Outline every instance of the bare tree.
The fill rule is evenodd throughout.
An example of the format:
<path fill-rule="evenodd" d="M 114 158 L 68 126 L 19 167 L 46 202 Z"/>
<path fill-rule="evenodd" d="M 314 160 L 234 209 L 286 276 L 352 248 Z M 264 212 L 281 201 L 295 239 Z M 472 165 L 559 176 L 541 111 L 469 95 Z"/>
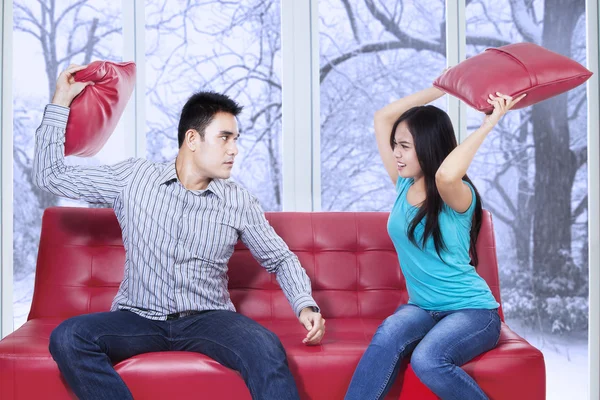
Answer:
<path fill-rule="evenodd" d="M 44 68 L 47 80 L 47 87 L 46 98 L 50 103 L 54 90 L 56 80 L 60 71 L 77 59 L 82 64 L 88 64 L 93 57 L 102 58 L 112 58 L 108 50 L 101 51 L 97 45 L 104 39 L 121 32 L 121 28 L 113 26 L 118 19 L 113 15 L 106 15 L 92 5 L 90 0 L 83 0 L 73 1 L 67 5 L 61 3 L 62 7 L 57 5 L 55 0 L 39 0 L 35 1 L 14 1 L 15 12 L 14 21 L 15 30 L 23 32 L 35 38 L 40 46 L 44 62 Z M 41 210 L 56 204 L 55 196 L 40 190 L 33 183 L 31 173 L 31 157 L 27 148 L 20 148 L 16 146 L 14 161 L 23 172 L 25 178 L 36 195 Z M 22 132 L 17 129 L 16 135 L 33 136 L 31 131 Z M 28 148 L 33 141 L 26 141 Z M 63 38 L 67 38 L 63 44 Z"/>
<path fill-rule="evenodd" d="M 46 208 L 57 204 L 58 198 L 39 189 L 33 184 L 32 169 L 34 135 L 44 104 L 51 100 L 59 72 L 71 63 L 87 64 L 95 58 L 115 59 L 107 43 L 115 36 L 120 34 L 120 28 L 115 25 L 120 19 L 106 7 L 96 7 L 101 2 L 93 0 L 74 0 L 69 2 L 50 0 L 15 0 L 14 5 L 14 28 L 16 32 L 32 39 L 40 47 L 29 47 L 27 51 L 39 51 L 42 57 L 44 74 L 38 77 L 40 84 L 40 92 L 30 98 L 16 92 L 14 103 L 14 184 L 15 188 L 14 213 L 15 227 L 13 248 L 14 258 L 16 318 L 23 319 L 31 296 L 33 281 L 30 276 L 35 270 L 42 212 Z M 15 53 L 20 52 L 25 47 L 15 46 Z M 20 73 L 21 67 L 17 67 L 15 71 L 16 77 Z"/>
<path fill-rule="evenodd" d="M 262 0 L 243 2 L 209 1 L 201 4 L 191 3 L 181 4 L 179 8 L 167 8 L 165 0 L 147 3 L 148 18 L 146 30 L 151 33 L 146 55 L 148 64 L 155 74 L 147 90 L 147 96 L 155 113 L 151 113 L 147 135 L 149 157 L 156 161 L 163 161 L 173 157 L 177 149 L 176 129 L 181 108 L 189 95 L 194 91 L 213 90 L 225 93 L 242 103 L 245 108 L 241 116 L 240 165 L 234 170 L 235 178 L 257 195 L 265 209 L 274 210 L 281 209 L 281 86 L 280 71 L 278 66 L 281 50 L 279 11 L 279 2 Z M 211 44 L 199 47 L 200 42 Z"/>
<path fill-rule="evenodd" d="M 566 266 L 572 264 L 571 245 L 571 227 L 572 223 L 571 196 L 576 171 L 586 162 L 587 148 L 582 148 L 578 154 L 571 150 L 569 123 L 568 118 L 567 93 L 538 104 L 533 107 L 532 113 L 533 131 L 535 147 L 535 187 L 533 233 L 533 264 L 536 275 L 544 276 L 552 278 L 560 276 Z M 544 26 L 542 36 L 542 46 L 571 58 L 572 38 L 576 23 L 585 11 L 585 2 L 581 0 L 570 1 L 562 0 L 545 0 L 544 9 Z M 553 290 L 547 286 L 548 280 L 539 279 L 535 291 L 541 295 L 549 295 Z"/>
<path fill-rule="evenodd" d="M 370 107 L 379 100 L 372 95 L 379 89 L 382 96 L 399 97 L 412 91 L 410 86 L 397 80 L 423 79 L 438 58 L 445 55 L 444 23 L 437 25 L 433 14 L 424 19 L 428 35 L 414 30 L 422 24 L 405 22 L 412 3 L 364 0 L 364 7 L 357 3 L 340 0 L 340 9 L 348 18 L 348 29 L 344 28 L 345 38 L 323 36 L 333 43 L 322 57 L 321 82 L 326 91 L 335 90 L 334 104 L 323 104 L 330 108 L 322 112 L 322 132 L 331 137 L 321 139 L 329 146 L 322 150 L 323 170 L 329 179 L 322 182 L 324 195 L 336 209 L 352 209 L 352 205 L 364 200 L 364 195 L 375 199 L 369 204 L 377 210 L 394 196 L 384 184 L 386 180 L 385 171 L 370 170 L 369 162 L 378 161 L 375 148 L 359 141 L 352 133 L 355 120 L 344 113 L 347 122 L 342 128 L 334 113 L 343 113 L 346 107 L 361 115 L 366 103 Z M 585 195 L 572 205 L 572 193 L 575 189 L 575 175 L 586 163 L 586 145 L 573 145 L 574 139 L 569 124 L 579 116 L 585 103 L 585 92 L 577 96 L 574 91 L 519 112 L 520 123 L 516 126 L 499 127 L 493 136 L 502 143 L 501 149 L 488 147 L 486 151 L 498 153 L 483 180 L 487 183 L 490 195 L 484 197 L 484 203 L 511 231 L 520 270 L 530 271 L 535 280 L 532 293 L 543 303 L 547 297 L 558 294 L 554 281 L 559 280 L 574 267 L 571 231 L 578 217 L 585 214 L 587 205 Z M 467 36 L 467 44 L 480 50 L 514 42 L 513 36 L 505 36 L 507 24 L 512 23 L 521 37 L 573 58 L 574 29 L 584 13 L 584 1 L 545 0 L 543 15 L 536 15 L 536 6 L 533 1 L 511 0 L 509 11 L 513 21 L 495 21 L 486 13 L 490 2 L 473 0 L 466 3 L 481 8 L 477 17 L 496 27 L 497 33 L 493 37 L 471 32 Z M 362 61 L 354 64 L 368 63 L 370 69 L 357 77 L 347 65 L 360 57 Z M 571 295 L 581 292 L 584 274 L 571 281 L 577 288 L 567 289 Z M 379 22 L 384 33 L 375 32 L 372 23 L 363 23 L 368 19 Z M 361 188 L 352 187 L 352 180 L 361 175 Z M 507 178 L 516 182 L 514 191 L 506 187 Z M 577 237 L 585 244 L 586 236 L 583 228 L 578 228 L 581 232 Z M 390 62 L 403 66 L 400 70 L 387 67 Z M 360 155 L 355 152 L 355 145 L 364 149 Z M 363 96 L 363 102 L 354 101 L 355 96 Z M 366 185 L 369 180 L 383 185 Z M 362 123 L 361 128 L 366 131 L 371 127 Z M 389 54 L 405 54 L 404 59 Z M 427 6 L 437 6 L 435 0 Z M 366 40 L 370 35 L 375 41 Z M 410 18 L 416 18 L 413 10 Z"/>

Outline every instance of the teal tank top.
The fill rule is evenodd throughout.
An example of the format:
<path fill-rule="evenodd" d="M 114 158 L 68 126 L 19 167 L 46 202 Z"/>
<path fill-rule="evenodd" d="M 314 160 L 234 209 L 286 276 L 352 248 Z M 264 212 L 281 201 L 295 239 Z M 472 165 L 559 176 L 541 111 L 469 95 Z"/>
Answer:
<path fill-rule="evenodd" d="M 444 203 L 439 216 L 439 225 L 446 249 L 441 251 L 442 259 L 437 254 L 432 236 L 429 237 L 424 248 L 415 246 L 408 238 L 408 227 L 418 208 L 409 204 L 406 198 L 407 192 L 415 180 L 399 177 L 396 187 L 397 196 L 388 220 L 388 231 L 399 258 L 401 269 L 406 281 L 406 285 L 409 296 L 409 304 L 414 304 L 426 310 L 445 311 L 473 308 L 478 309 L 493 309 L 499 306 L 485 280 L 478 275 L 474 267 L 469 264 L 470 234 L 471 222 L 475 207 L 475 192 L 469 183 L 465 182 L 470 188 L 473 196 L 470 207 L 463 213 L 458 213 Z M 426 217 L 415 228 L 415 241 L 421 246 Z"/>

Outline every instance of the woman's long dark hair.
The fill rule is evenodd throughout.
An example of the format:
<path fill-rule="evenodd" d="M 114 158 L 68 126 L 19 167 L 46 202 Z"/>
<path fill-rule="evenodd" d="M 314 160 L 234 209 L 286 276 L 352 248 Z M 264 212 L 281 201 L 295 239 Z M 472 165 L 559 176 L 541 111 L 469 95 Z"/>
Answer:
<path fill-rule="evenodd" d="M 425 226 L 422 241 L 423 249 L 428 238 L 432 235 L 436 251 L 441 259 L 441 251 L 446 248 L 440 230 L 438 218 L 444 203 L 437 189 L 435 178 L 436 173 L 443 161 L 457 146 L 455 135 L 450 118 L 443 110 L 431 105 L 414 107 L 403 113 L 393 125 L 390 140 L 390 144 L 393 150 L 395 146 L 395 132 L 400 123 L 405 122 L 409 131 L 413 137 L 416 154 L 425 179 L 426 199 L 409 225 L 408 232 L 408 239 L 418 247 L 414 234 L 415 229 L 426 216 Z M 471 264 L 476 267 L 478 263 L 478 258 L 476 248 L 476 241 L 481 227 L 482 215 L 482 208 L 479 193 L 466 173 L 462 179 L 471 184 L 475 192 L 476 200 L 470 234 L 470 246 Z"/>

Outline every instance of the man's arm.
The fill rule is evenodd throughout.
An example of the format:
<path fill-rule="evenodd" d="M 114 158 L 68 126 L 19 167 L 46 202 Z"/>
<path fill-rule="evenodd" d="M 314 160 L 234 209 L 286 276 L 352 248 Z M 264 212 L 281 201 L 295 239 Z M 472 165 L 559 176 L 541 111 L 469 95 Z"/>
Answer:
<path fill-rule="evenodd" d="M 36 132 L 33 168 L 33 175 L 35 184 L 42 189 L 57 195 L 74 199 L 79 199 L 92 203 L 112 203 L 125 185 L 133 171 L 136 160 L 130 159 L 111 166 L 88 167 L 78 166 L 67 166 L 64 162 L 64 149 L 65 133 L 69 112 L 69 107 L 72 101 L 90 83 L 74 82 L 74 73 L 86 67 L 72 65 L 59 75 L 55 94 L 51 103 L 46 107 L 41 125 Z"/>
<path fill-rule="evenodd" d="M 45 110 L 41 125 L 36 132 L 33 166 L 33 175 L 35 184 L 40 188 L 56 195 L 84 201 L 91 203 L 111 204 L 126 184 L 134 169 L 136 159 L 129 159 L 110 166 L 106 165 L 94 167 L 80 166 L 71 166 L 64 163 L 64 152 L 65 130 L 70 109 L 50 103 Z"/>
<path fill-rule="evenodd" d="M 241 233 L 241 239 L 249 249 L 257 261 L 270 273 L 276 273 L 276 278 L 300 322 L 309 330 L 304 342 L 308 344 L 317 344 L 322 338 L 324 331 L 324 320 L 320 315 L 318 306 L 312 297 L 312 293 L 310 280 L 295 254 L 289 250 L 288 246 L 269 224 L 257 199 L 252 196 L 250 204 L 244 214 L 244 223 Z"/>

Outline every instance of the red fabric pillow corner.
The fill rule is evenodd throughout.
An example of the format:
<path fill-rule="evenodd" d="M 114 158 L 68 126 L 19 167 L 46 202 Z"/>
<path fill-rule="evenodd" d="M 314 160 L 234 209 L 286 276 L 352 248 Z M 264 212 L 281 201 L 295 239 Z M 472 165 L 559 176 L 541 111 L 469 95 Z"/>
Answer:
<path fill-rule="evenodd" d="M 462 100 L 470 106 L 477 110 L 488 114 L 493 111 L 493 107 L 487 101 L 488 95 L 497 92 L 515 97 L 527 92 L 527 96 L 517 103 L 513 109 L 524 108 L 577 87 L 588 79 L 593 73 L 576 61 L 532 43 L 518 43 L 495 48 L 488 48 L 483 52 L 466 60 L 451 68 L 436 79 L 433 84 L 437 88 Z"/>
<path fill-rule="evenodd" d="M 117 63 L 106 61 L 94 61 L 84 69 L 75 74 L 75 81 L 80 82 L 94 81 L 94 85 L 87 86 L 73 101 L 70 107 L 70 112 L 65 135 L 65 156 L 72 155 L 90 157 L 97 154 L 112 134 L 125 108 L 134 88 L 136 77 L 136 66 L 134 62 Z"/>

